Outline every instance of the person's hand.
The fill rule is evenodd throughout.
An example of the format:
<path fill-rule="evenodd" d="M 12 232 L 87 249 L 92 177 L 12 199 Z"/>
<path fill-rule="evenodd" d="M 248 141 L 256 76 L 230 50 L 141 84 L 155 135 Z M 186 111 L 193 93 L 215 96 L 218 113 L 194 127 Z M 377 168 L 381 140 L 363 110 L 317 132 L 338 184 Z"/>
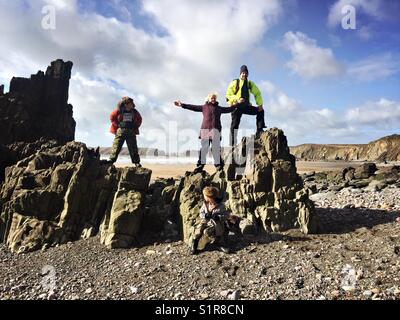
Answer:
<path fill-rule="evenodd" d="M 263 105 L 259 105 L 261 106 L 258 106 L 258 111 L 260 112 L 264 111 Z"/>
<path fill-rule="evenodd" d="M 245 102 L 245 99 L 244 98 L 240 98 L 239 101 L 240 104 Z"/>
<path fill-rule="evenodd" d="M 176 101 L 174 102 L 175 106 L 180 107 L 182 107 L 182 102 L 178 100 L 179 101 Z"/>

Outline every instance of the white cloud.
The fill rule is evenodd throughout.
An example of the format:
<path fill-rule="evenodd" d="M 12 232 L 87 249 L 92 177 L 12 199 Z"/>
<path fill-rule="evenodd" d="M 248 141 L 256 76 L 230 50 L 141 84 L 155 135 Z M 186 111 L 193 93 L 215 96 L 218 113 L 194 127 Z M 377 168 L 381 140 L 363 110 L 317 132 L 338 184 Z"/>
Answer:
<path fill-rule="evenodd" d="M 383 98 L 378 101 L 374 101 L 366 103 L 360 107 L 353 108 L 348 110 L 346 114 L 346 119 L 350 122 L 355 124 L 371 126 L 377 128 L 391 129 L 396 129 L 400 128 L 400 101 L 393 101 Z"/>
<path fill-rule="evenodd" d="M 20 1 L 0 1 L 0 32 L 2 36 L 2 45 L 0 49 L 0 78 L 9 79 L 13 76 L 26 76 L 46 67 L 53 60 L 59 58 L 74 61 L 74 76 L 71 82 L 70 97 L 78 123 L 77 136 L 93 145 L 97 140 L 100 145 L 109 144 L 110 138 L 106 134 L 108 127 L 108 116 L 118 99 L 125 94 L 141 97 L 147 104 L 139 106 L 145 117 L 142 139 L 151 142 L 152 130 L 168 127 L 168 119 L 179 122 L 179 129 L 191 129 L 198 131 L 202 115 L 189 114 L 181 110 L 171 109 L 174 98 L 200 104 L 209 91 L 218 91 L 222 103 L 227 84 L 243 62 L 242 58 L 256 47 L 258 42 L 271 25 L 275 23 L 281 14 L 280 2 L 276 0 L 269 1 L 257 0 L 250 2 L 231 0 L 222 2 L 170 0 L 166 1 L 147 0 L 142 2 L 143 12 L 152 16 L 152 20 L 167 32 L 162 35 L 156 35 L 114 18 L 106 18 L 93 12 L 78 12 L 77 0 L 41 0 L 27 3 Z M 41 29 L 42 7 L 50 3 L 57 8 L 56 30 Z"/>
<path fill-rule="evenodd" d="M 400 57 L 389 52 L 383 54 L 370 56 L 365 59 L 350 65 L 349 64 L 348 74 L 359 81 L 372 81 L 381 79 L 389 77 L 396 74 L 400 72 Z"/>
<path fill-rule="evenodd" d="M 332 77 L 342 75 L 345 69 L 341 63 L 337 61 L 331 49 L 318 47 L 316 40 L 309 38 L 306 34 L 299 32 L 294 33 L 293 31 L 285 33 L 283 43 L 284 48 L 290 51 L 292 55 L 292 59 L 288 62 L 287 66 L 296 74 L 306 79 L 314 79 L 324 77 Z"/>
<path fill-rule="evenodd" d="M 325 143 L 356 143 L 356 141 L 369 142 L 364 139 L 375 139 L 389 134 L 400 127 L 400 101 L 393 101 L 383 98 L 377 101 L 368 102 L 358 107 L 344 109 L 344 111 L 340 112 L 327 107 L 323 108 L 305 105 L 300 101 L 289 96 L 269 81 L 262 81 L 259 86 L 266 98 L 267 125 L 282 128 L 287 136 L 290 145 L 296 145 L 308 142 L 314 143 L 318 142 Z"/>

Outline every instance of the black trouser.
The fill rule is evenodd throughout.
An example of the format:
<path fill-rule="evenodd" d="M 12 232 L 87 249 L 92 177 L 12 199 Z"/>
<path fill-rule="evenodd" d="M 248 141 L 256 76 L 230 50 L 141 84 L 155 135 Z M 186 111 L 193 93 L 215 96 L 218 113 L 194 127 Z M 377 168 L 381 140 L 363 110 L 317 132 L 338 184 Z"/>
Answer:
<path fill-rule="evenodd" d="M 221 149 L 221 142 L 220 138 L 217 138 L 213 139 L 201 139 L 201 149 L 199 153 L 199 159 L 197 165 L 198 166 L 202 166 L 206 165 L 206 159 L 209 149 L 209 148 L 212 143 L 212 151 L 214 162 L 215 167 L 224 166 L 224 163 L 222 158 Z"/>
<path fill-rule="evenodd" d="M 265 114 L 264 110 L 260 112 L 257 107 L 254 107 L 245 103 L 237 105 L 239 106 L 231 113 L 232 119 L 230 131 L 230 145 L 232 146 L 236 145 L 237 135 L 237 131 L 239 128 L 241 118 L 243 114 L 250 115 L 256 115 L 256 121 L 257 131 L 262 130 L 265 126 Z"/>

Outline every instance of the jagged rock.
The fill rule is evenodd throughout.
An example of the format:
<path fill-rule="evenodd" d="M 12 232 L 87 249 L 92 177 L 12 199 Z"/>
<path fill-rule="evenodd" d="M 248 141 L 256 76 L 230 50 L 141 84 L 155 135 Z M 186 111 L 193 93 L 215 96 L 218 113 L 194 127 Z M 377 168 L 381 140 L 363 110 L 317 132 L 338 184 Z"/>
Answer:
<path fill-rule="evenodd" d="M 346 168 L 342 171 L 343 179 L 348 182 L 354 179 L 355 179 L 355 171 L 356 169 L 352 167 L 347 167 L 349 168 Z"/>
<path fill-rule="evenodd" d="M 384 181 L 387 183 L 389 182 L 393 183 L 400 179 L 400 167 L 398 166 L 392 166 L 390 167 L 380 168 L 379 170 L 375 172 L 374 178 L 375 180 Z"/>
<path fill-rule="evenodd" d="M 145 234 L 149 233 L 170 239 L 175 238 L 180 234 L 178 223 L 178 216 L 177 214 L 179 205 L 180 185 L 176 184 L 175 180 L 171 178 L 172 179 L 158 179 L 150 185 L 147 193 L 146 206 L 146 210 L 143 220 L 141 233 Z"/>
<path fill-rule="evenodd" d="M 109 165 L 101 165 L 99 154 L 95 151 L 87 148 L 83 143 L 70 142 L 63 146 L 55 146 L 51 143 L 42 146 L 40 150 L 13 166 L 7 168 L 5 182 L 1 189 L 0 240 L 5 242 L 13 252 L 21 252 L 35 250 L 46 244 L 64 243 L 82 238 L 86 238 L 96 234 L 101 221 L 106 211 L 110 210 L 117 183 L 117 173 L 114 167 Z"/>
<path fill-rule="evenodd" d="M 180 194 L 180 203 L 179 210 L 181 218 L 181 224 L 184 241 L 189 241 L 191 236 L 194 231 L 194 228 L 198 221 L 199 217 L 199 213 L 202 203 L 202 191 L 206 186 L 210 185 L 210 177 L 207 173 L 203 171 L 202 173 L 193 174 L 187 173 L 183 180 L 182 184 L 183 188 Z"/>
<path fill-rule="evenodd" d="M 378 170 L 376 164 L 374 163 L 366 163 L 362 165 L 358 167 L 357 167 L 354 173 L 354 178 L 357 179 L 367 179 L 370 177 Z"/>
<path fill-rule="evenodd" d="M 72 106 L 68 104 L 68 96 L 69 82 L 71 75 L 72 63 L 56 59 L 47 69 L 46 73 L 40 71 L 29 79 L 15 77 L 11 80 L 9 93 L 4 94 L 2 89 L 0 95 L 0 151 L 4 156 L 0 161 L 0 183 L 4 181 L 4 172 L 5 168 L 37 152 L 41 146 L 52 140 L 55 145 L 61 145 L 74 140 L 75 130 L 75 121 L 72 115 Z"/>
<path fill-rule="evenodd" d="M 101 243 L 111 249 L 118 248 L 129 248 L 136 241 L 141 230 L 143 217 L 145 212 L 146 194 L 149 185 L 151 174 L 150 170 L 142 168 L 125 168 L 121 170 L 121 175 L 117 191 L 114 197 L 112 208 L 110 212 L 106 214 L 101 227 Z"/>
<path fill-rule="evenodd" d="M 1 144 L 0 145 L 0 155 L 1 153 L 0 162 L 0 184 L 3 180 L 4 182 L 5 174 L 5 168 L 17 162 L 17 156 L 15 152 L 6 146 Z"/>
<path fill-rule="evenodd" d="M 295 158 L 290 154 L 286 138 L 281 130 L 274 128 L 262 134 L 258 139 L 250 138 L 245 138 L 227 157 L 235 157 L 236 162 L 228 166 L 227 172 L 217 173 L 211 176 L 205 173 L 193 174 L 188 173 L 181 182 L 183 186 L 180 197 L 180 214 L 182 218 L 184 241 L 188 242 L 199 218 L 199 210 L 202 204 L 202 189 L 206 186 L 211 185 L 219 187 L 222 191 L 221 197 L 230 211 L 241 218 L 241 229 L 243 233 L 253 235 L 260 232 L 283 231 L 294 228 L 299 228 L 305 233 L 314 232 L 316 227 L 313 217 L 314 209 L 314 204 L 309 198 L 309 191 L 303 188 L 302 180 L 296 171 Z"/>
<path fill-rule="evenodd" d="M 72 116 L 72 106 L 68 104 L 68 99 L 69 81 L 71 76 L 72 62 L 65 62 L 61 60 L 55 60 L 47 69 L 46 73 L 40 71 L 29 79 L 15 77 L 11 80 L 9 92 L 0 98 L 0 143 L 7 144 L 15 142 L 33 142 L 41 138 L 54 139 L 62 143 L 74 140 L 75 128 L 75 122 Z"/>

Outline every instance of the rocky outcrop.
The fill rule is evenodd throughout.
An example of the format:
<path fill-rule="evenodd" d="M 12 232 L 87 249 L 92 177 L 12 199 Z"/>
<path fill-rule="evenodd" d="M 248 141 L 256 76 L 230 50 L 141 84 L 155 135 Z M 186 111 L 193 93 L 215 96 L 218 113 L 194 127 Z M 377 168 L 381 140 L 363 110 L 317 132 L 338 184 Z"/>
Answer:
<path fill-rule="evenodd" d="M 6 150 L 5 157 L 0 160 L 0 182 L 4 181 L 4 171 L 6 167 L 12 165 L 37 151 L 39 147 L 48 141 L 53 140 L 60 145 L 73 140 L 75 133 L 75 122 L 73 118 L 72 106 L 68 104 L 68 98 L 69 82 L 71 75 L 72 63 L 56 59 L 47 69 L 46 73 L 40 71 L 29 79 L 21 78 L 15 78 L 11 80 L 9 93 L 0 93 L 0 151 Z"/>
<path fill-rule="evenodd" d="M 1 190 L 0 239 L 14 252 L 23 252 L 35 250 L 47 246 L 89 237 L 96 234 L 105 213 L 111 209 L 113 198 L 117 184 L 117 172 L 113 166 L 101 164 L 98 152 L 87 148 L 83 143 L 70 142 L 63 146 L 55 146 L 50 143 L 41 147 L 36 153 L 20 161 L 15 165 L 7 168 L 5 182 Z"/>
<path fill-rule="evenodd" d="M 0 143 L 4 144 L 8 144 L 16 142 L 33 142 L 42 138 L 49 139 L 54 139 L 62 143 L 74 140 L 75 128 L 75 122 L 72 116 L 72 106 L 68 104 L 68 99 L 69 81 L 71 76 L 72 62 L 65 62 L 61 60 L 55 60 L 47 69 L 46 73 L 40 71 L 29 79 L 15 77 L 11 80 L 9 93 L 0 96 Z"/>
<path fill-rule="evenodd" d="M 138 168 L 124 168 L 120 173 L 118 188 L 113 199 L 113 203 L 111 211 L 107 212 L 101 227 L 101 243 L 111 249 L 116 248 L 128 248 L 132 246 L 138 238 L 142 228 L 142 223 L 145 211 L 145 199 L 149 184 L 151 175 L 151 171 L 146 169 Z"/>
<path fill-rule="evenodd" d="M 367 191 L 379 191 L 384 189 L 390 185 L 400 186 L 400 166 L 386 166 L 378 168 L 375 163 L 365 163 L 355 168 L 351 167 L 345 168 L 341 171 L 310 173 L 302 175 L 302 178 L 305 183 L 313 193 L 318 193 L 326 191 L 332 191 L 336 192 L 346 188 L 353 189 L 361 189 L 363 188 Z"/>
<path fill-rule="evenodd" d="M 287 144 L 287 140 L 282 131 L 277 129 L 271 129 L 261 135 L 259 139 L 245 138 L 242 142 L 228 157 L 236 159 L 235 164 L 230 165 L 226 172 L 218 173 L 210 176 L 205 172 L 194 174 L 188 173 L 182 181 L 182 190 L 180 194 L 180 213 L 182 221 L 183 237 L 185 241 L 189 241 L 199 217 L 199 212 L 202 202 L 202 196 L 201 192 L 204 187 L 210 185 L 216 186 L 222 190 L 222 197 L 230 211 L 241 218 L 241 229 L 243 234 L 259 234 L 265 232 L 277 232 L 295 228 L 299 228 L 305 233 L 312 232 L 315 228 L 313 217 L 314 208 L 313 203 L 308 197 L 308 190 L 303 188 L 302 180 L 296 172 L 295 159 L 290 153 Z"/>
<path fill-rule="evenodd" d="M 306 144 L 289 148 L 291 152 L 298 159 L 332 161 L 339 160 L 354 161 L 352 160 L 369 161 L 400 161 L 400 135 L 393 135 L 391 136 L 385 137 L 369 143 L 365 145 L 361 144 L 357 145 L 333 145 L 311 144 Z"/>

